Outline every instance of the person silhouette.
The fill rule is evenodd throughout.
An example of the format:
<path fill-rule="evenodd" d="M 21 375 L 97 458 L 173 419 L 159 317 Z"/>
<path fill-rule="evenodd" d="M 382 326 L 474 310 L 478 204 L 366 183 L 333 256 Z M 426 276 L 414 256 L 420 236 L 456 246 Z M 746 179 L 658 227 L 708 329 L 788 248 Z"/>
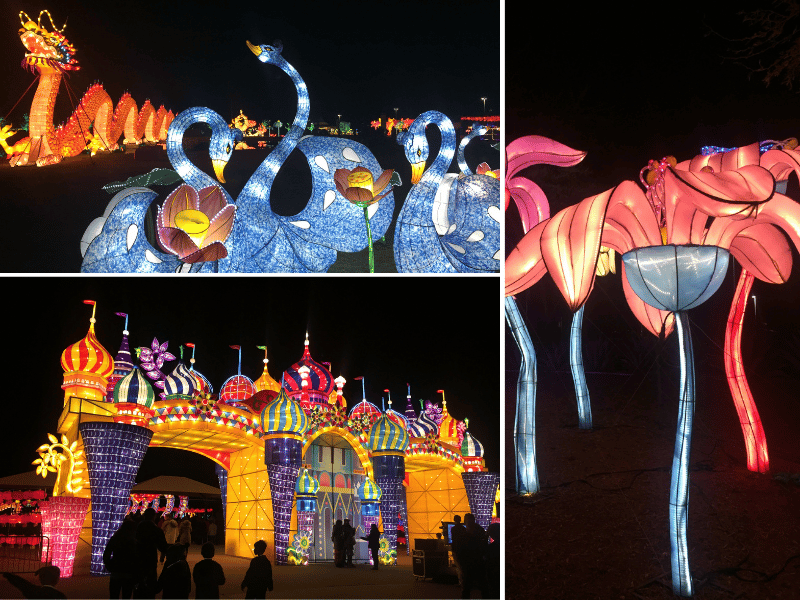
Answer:
<path fill-rule="evenodd" d="M 194 566 L 193 573 L 193 578 L 196 588 L 195 598 L 214 599 L 220 598 L 219 586 L 226 584 L 223 570 L 220 564 L 213 560 L 215 549 L 213 542 L 205 542 L 201 548 L 201 554 L 204 558 Z"/>
<path fill-rule="evenodd" d="M 242 591 L 246 589 L 245 599 L 265 598 L 267 590 L 273 592 L 273 583 L 271 562 L 264 554 L 267 548 L 267 543 L 263 540 L 259 540 L 254 545 L 253 551 L 256 556 L 252 559 L 241 586 Z"/>
<path fill-rule="evenodd" d="M 343 524 L 341 519 L 337 519 L 334 525 L 332 533 L 332 538 L 334 553 L 334 563 L 336 567 L 344 567 L 344 562 L 343 549 L 344 545 L 343 534 Z"/>
<path fill-rule="evenodd" d="M 360 538 L 367 541 L 371 553 L 373 565 L 371 570 L 378 570 L 379 560 L 380 534 L 376 524 L 372 523 L 368 536 Z"/>
<path fill-rule="evenodd" d="M 137 569 L 136 533 L 137 524 L 132 520 L 124 520 L 117 531 L 109 539 L 103 554 L 103 564 L 110 574 L 109 583 L 109 597 L 113 599 L 131 599 L 134 587 L 136 583 Z"/>
<path fill-rule="evenodd" d="M 163 590 L 162 598 L 177 599 L 187 599 L 191 591 L 191 582 L 192 580 L 190 568 L 186 560 L 184 547 L 179 544 L 174 544 L 168 547 L 166 554 L 166 561 L 157 582 L 155 589 L 156 593 Z"/>
<path fill-rule="evenodd" d="M 345 518 L 341 531 L 343 551 L 345 559 L 344 566 L 350 568 L 354 568 L 353 560 L 353 556 L 355 544 L 355 529 L 351 526 L 349 518 Z"/>
<path fill-rule="evenodd" d="M 168 547 L 165 536 L 164 531 L 155 524 L 156 511 L 150 506 L 144 513 L 136 528 L 137 582 L 134 591 L 139 598 L 153 598 L 158 575 L 159 550 L 164 554 Z"/>
<path fill-rule="evenodd" d="M 39 578 L 41 585 L 38 586 L 15 574 L 4 571 L 3 575 L 11 584 L 22 592 L 24 598 L 33 599 L 66 599 L 67 597 L 64 593 L 55 588 L 60 578 L 60 571 L 59 567 L 51 565 L 40 568 L 35 573 Z"/>

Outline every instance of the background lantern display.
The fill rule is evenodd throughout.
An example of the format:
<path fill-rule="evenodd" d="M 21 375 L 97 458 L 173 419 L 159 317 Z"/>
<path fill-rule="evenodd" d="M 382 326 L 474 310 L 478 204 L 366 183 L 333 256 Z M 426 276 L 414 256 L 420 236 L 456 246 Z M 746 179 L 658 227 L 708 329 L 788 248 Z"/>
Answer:
<path fill-rule="evenodd" d="M 384 534 L 387 538 L 389 543 L 389 552 L 394 551 L 394 558 L 396 563 L 398 516 L 404 505 L 403 498 L 405 491 L 403 484 L 405 473 L 405 451 L 409 443 L 408 433 L 400 426 L 391 420 L 384 414 L 375 423 L 370 430 L 369 437 L 369 443 L 372 450 L 372 462 L 375 481 L 382 492 L 380 500 L 380 508 L 383 519 Z"/>
<path fill-rule="evenodd" d="M 303 436 L 308 426 L 306 414 L 297 402 L 288 397 L 283 386 L 279 396 L 262 410 L 261 420 L 265 433 L 265 457 L 272 500 L 273 516 L 275 531 L 276 564 L 286 564 L 291 516 L 295 487 L 302 461 Z"/>

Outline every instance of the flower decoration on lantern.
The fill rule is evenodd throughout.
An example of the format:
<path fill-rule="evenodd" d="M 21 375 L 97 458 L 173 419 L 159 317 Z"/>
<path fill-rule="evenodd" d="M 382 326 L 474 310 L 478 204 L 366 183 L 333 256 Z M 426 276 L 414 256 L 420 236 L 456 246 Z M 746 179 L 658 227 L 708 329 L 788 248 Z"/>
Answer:
<path fill-rule="evenodd" d="M 302 531 L 293 535 L 292 545 L 287 551 L 288 563 L 292 565 L 307 565 L 309 561 L 309 555 L 311 544 L 311 540 L 307 531 Z"/>
<path fill-rule="evenodd" d="M 57 478 L 53 490 L 53 495 L 58 496 L 62 489 L 73 495 L 83 489 L 83 480 L 80 476 L 83 471 L 82 467 L 84 463 L 82 459 L 83 451 L 77 450 L 78 442 L 74 441 L 70 443 L 67 437 L 62 434 L 60 442 L 56 436 L 48 433 L 49 444 L 44 444 L 37 449 L 40 457 L 32 462 L 36 467 L 36 474 L 46 478 L 49 472 L 57 472 Z M 62 482 L 62 465 L 67 462 L 66 479 Z"/>
<path fill-rule="evenodd" d="M 366 224 L 368 239 L 370 273 L 374 273 L 374 257 L 370 221 L 370 207 L 375 205 L 392 191 L 392 185 L 399 184 L 399 178 L 393 178 L 394 170 L 384 170 L 376 181 L 373 175 L 366 167 L 358 166 L 351 170 L 345 169 L 337 169 L 334 174 L 335 185 L 340 194 L 352 203 L 363 209 Z M 381 193 L 387 186 L 389 187 L 385 192 Z"/>
<path fill-rule="evenodd" d="M 197 390 L 189 401 L 190 405 L 194 406 L 198 414 L 203 414 L 207 420 L 211 418 L 213 413 L 219 410 L 219 400 L 217 396 L 208 392 Z"/>
<path fill-rule="evenodd" d="M 144 347 L 139 349 L 139 357 L 142 367 L 150 379 L 154 380 L 154 386 L 163 390 L 166 374 L 160 370 L 166 362 L 175 360 L 177 358 L 168 351 L 168 341 L 160 345 L 158 339 L 154 337 L 150 348 Z"/>
<path fill-rule="evenodd" d="M 439 426 L 444 418 L 444 416 L 441 407 L 437 404 L 430 401 L 425 401 L 425 411 L 429 418 L 434 421 Z"/>
<path fill-rule="evenodd" d="M 476 169 L 476 174 L 483 175 L 499 179 L 500 175 L 500 170 L 498 169 L 492 170 L 488 163 L 482 162 Z"/>
<path fill-rule="evenodd" d="M 438 432 L 430 432 L 426 434 L 424 440 L 423 445 L 426 451 L 430 453 L 436 453 L 439 446 Z"/>
<path fill-rule="evenodd" d="M 396 564 L 397 554 L 396 549 L 392 548 L 390 540 L 382 533 L 379 539 L 379 553 L 378 551 L 379 561 L 381 564 L 391 566 Z"/>
<path fill-rule="evenodd" d="M 182 262 L 190 264 L 217 260 L 228 257 L 228 253 L 224 244 L 233 226 L 236 205 L 228 204 L 221 188 L 212 185 L 198 191 L 186 184 L 180 186 L 169 195 L 158 212 L 157 223 L 159 241 L 165 250 L 177 256 Z"/>

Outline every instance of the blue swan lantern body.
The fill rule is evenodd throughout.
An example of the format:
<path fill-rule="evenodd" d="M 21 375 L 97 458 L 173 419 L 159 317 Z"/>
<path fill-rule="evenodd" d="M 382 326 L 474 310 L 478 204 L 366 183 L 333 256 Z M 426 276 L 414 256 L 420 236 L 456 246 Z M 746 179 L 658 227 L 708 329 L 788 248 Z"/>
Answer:
<path fill-rule="evenodd" d="M 131 187 L 118 192 L 108 204 L 103 216 L 93 221 L 87 229 L 81 242 L 83 255 L 82 272 L 105 272 L 110 273 L 133 272 L 154 272 L 167 273 L 210 270 L 212 265 L 201 264 L 191 265 L 182 263 L 177 257 L 154 248 L 146 238 L 144 230 L 145 215 L 158 194 L 148 187 Z M 199 122 L 207 123 L 212 130 L 209 152 L 215 173 L 220 181 L 224 183 L 223 170 L 231 155 L 235 142 L 240 139 L 241 133 L 238 129 L 230 129 L 220 115 L 208 108 L 194 107 L 181 112 L 171 123 L 167 138 L 168 157 L 173 167 L 186 183 L 198 190 L 217 183 L 189 161 L 183 149 L 182 142 L 183 135 L 190 125 Z M 219 185 L 228 202 L 231 196 Z"/>
<path fill-rule="evenodd" d="M 290 130 L 249 179 L 236 201 L 236 214 L 232 230 L 225 243 L 229 255 L 213 264 L 183 265 L 176 257 L 159 252 L 148 243 L 141 229 L 149 205 L 157 194 L 147 188 L 138 188 L 137 194 L 130 194 L 131 189 L 122 191 L 113 199 L 102 218 L 94 221 L 84 235 L 82 245 L 86 248 L 82 270 L 94 272 L 174 272 L 178 270 L 234 272 L 325 272 L 336 261 L 338 251 L 357 252 L 368 246 L 364 210 L 346 200 L 337 190 L 333 176 L 338 168 L 352 169 L 360 164 L 376 175 L 382 170 L 376 159 L 366 147 L 356 142 L 333 138 L 301 137 L 308 121 L 310 106 L 307 88 L 297 71 L 283 59 L 281 44 L 256 46 L 248 43 L 248 47 L 263 62 L 277 66 L 292 78 L 298 94 L 298 111 Z M 230 128 L 218 114 L 206 108 L 194 108 L 183 112 L 173 121 L 168 134 L 168 156 L 174 168 L 187 184 L 198 190 L 216 182 L 189 162 L 182 148 L 182 136 L 193 122 L 206 122 L 213 128 L 209 150 L 217 177 L 223 182 L 221 169 L 227 161 L 240 132 Z M 281 166 L 295 147 L 304 152 L 312 174 L 312 197 L 303 211 L 291 217 L 278 216 L 271 210 L 269 198 L 274 179 Z M 382 237 L 391 223 L 394 207 L 393 192 L 368 208 L 373 237 Z M 223 190 L 226 199 L 230 202 L 230 195 Z"/>
<path fill-rule="evenodd" d="M 399 272 L 498 272 L 500 265 L 500 181 L 492 177 L 471 174 L 458 176 L 446 173 L 454 157 L 456 146 L 456 134 L 451 121 L 444 115 L 436 111 L 428 111 L 417 118 L 407 132 L 399 134 L 397 140 L 404 148 L 406 156 L 411 164 L 413 185 L 406 198 L 396 224 L 394 248 L 395 261 Z M 429 152 L 425 129 L 430 124 L 438 126 L 443 136 L 439 153 L 428 170 L 424 171 Z"/>
<path fill-rule="evenodd" d="M 281 55 L 281 44 L 254 46 L 248 42 L 248 47 L 262 62 L 275 65 L 292 78 L 298 95 L 298 111 L 290 130 L 248 181 L 238 198 L 234 226 L 226 246 L 229 252 L 228 257 L 219 261 L 220 270 L 242 272 L 326 272 L 337 258 L 337 251 L 356 252 L 367 247 L 367 233 L 363 210 L 346 199 L 337 191 L 333 176 L 338 168 L 352 169 L 360 164 L 377 176 L 382 168 L 364 145 L 348 140 L 307 136 L 301 139 L 307 125 L 310 107 L 307 87 L 298 73 Z M 291 217 L 277 216 L 271 209 L 269 199 L 271 187 L 278 170 L 295 147 L 305 154 L 312 176 L 312 196 L 304 210 Z M 373 237 L 382 237 L 391 223 L 394 207 L 394 199 L 392 192 L 368 209 Z"/>

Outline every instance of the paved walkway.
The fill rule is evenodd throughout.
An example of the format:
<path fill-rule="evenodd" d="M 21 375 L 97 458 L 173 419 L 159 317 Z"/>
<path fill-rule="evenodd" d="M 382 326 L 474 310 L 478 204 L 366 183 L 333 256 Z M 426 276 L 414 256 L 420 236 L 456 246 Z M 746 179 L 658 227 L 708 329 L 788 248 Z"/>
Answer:
<path fill-rule="evenodd" d="M 267 594 L 267 598 L 419 598 L 444 599 L 460 597 L 460 586 L 434 583 L 430 580 L 417 580 L 413 575 L 411 558 L 403 553 L 399 558 L 397 567 L 382 567 L 378 570 L 372 570 L 368 564 L 349 569 L 338 569 L 331 563 L 312 564 L 306 567 L 273 566 L 274 591 Z M 78 554 L 74 577 L 60 581 L 57 587 L 71 599 L 88 598 L 108 598 L 108 576 L 93 576 L 89 574 L 88 552 L 83 551 Z M 249 564 L 249 559 L 217 554 L 214 558 L 222 565 L 226 578 L 226 583 L 221 589 L 220 598 L 243 598 L 244 594 L 239 587 Z M 21 598 L 20 592 L 0 576 L 0 598 Z M 198 545 L 192 545 L 189 552 L 188 561 L 192 568 L 201 558 Z M 31 574 L 24 574 L 26 578 L 38 583 L 38 579 Z M 476 590 L 472 597 L 481 597 Z M 217 551 L 222 553 L 222 546 L 217 546 Z M 194 584 L 190 597 L 194 597 Z"/>

